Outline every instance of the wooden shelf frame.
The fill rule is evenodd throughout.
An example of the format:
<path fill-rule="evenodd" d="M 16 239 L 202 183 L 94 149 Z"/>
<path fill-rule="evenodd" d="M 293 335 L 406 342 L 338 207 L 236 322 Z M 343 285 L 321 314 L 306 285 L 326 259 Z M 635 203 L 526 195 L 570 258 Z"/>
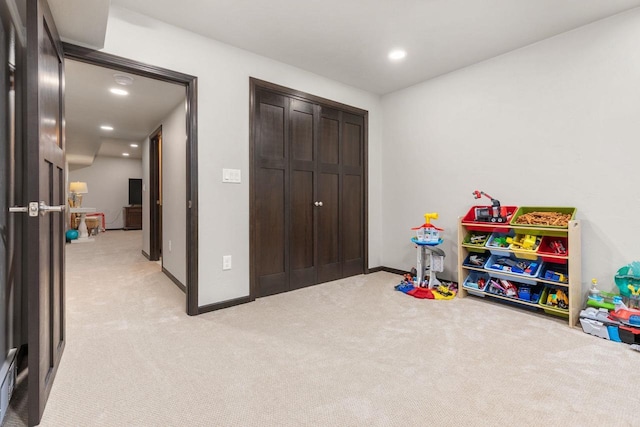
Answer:
<path fill-rule="evenodd" d="M 581 226 L 579 220 L 571 220 L 566 229 L 562 229 L 546 227 L 525 227 L 543 236 L 548 232 L 553 232 L 556 237 L 560 232 L 568 241 L 568 255 L 544 255 L 544 257 L 567 261 L 568 273 L 568 283 L 562 283 L 541 279 L 532 279 L 540 284 L 566 288 L 569 300 L 569 311 L 550 307 L 545 307 L 536 303 L 527 302 L 512 298 L 484 292 L 487 297 L 503 300 L 525 307 L 535 307 L 545 311 L 564 315 L 568 314 L 568 322 L 570 327 L 575 327 L 579 319 L 579 312 L 584 303 L 583 298 L 581 271 Z M 473 267 L 462 265 L 470 252 L 476 252 L 480 250 L 490 250 L 477 245 L 471 245 L 462 243 L 468 233 L 467 224 L 462 222 L 462 216 L 458 221 L 458 278 L 459 286 L 458 297 L 463 298 L 470 293 L 462 286 L 471 271 L 482 272 L 503 277 L 512 277 L 515 282 L 523 279 L 532 280 L 521 275 L 505 272 L 497 272 L 479 267 Z M 473 222 L 473 228 L 485 229 L 489 232 L 497 228 L 502 232 L 507 232 L 515 228 L 522 230 L 523 226 L 496 225 L 491 223 L 483 224 Z M 500 251 L 516 254 L 516 252 L 501 247 Z"/>

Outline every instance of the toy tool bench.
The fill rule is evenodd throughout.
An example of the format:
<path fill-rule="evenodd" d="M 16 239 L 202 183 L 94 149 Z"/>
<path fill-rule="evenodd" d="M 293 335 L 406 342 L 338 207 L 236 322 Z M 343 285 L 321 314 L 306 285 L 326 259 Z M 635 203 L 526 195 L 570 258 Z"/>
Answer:
<path fill-rule="evenodd" d="M 445 254 L 443 250 L 437 247 L 444 241 L 440 236 L 441 229 L 430 223 L 431 219 L 438 219 L 438 213 L 425 213 L 425 223 L 421 226 L 411 229 L 416 231 L 416 237 L 410 238 L 417 248 L 417 272 L 416 276 L 420 286 L 426 286 L 431 289 L 435 288 L 442 284 L 437 278 L 435 273 L 444 271 L 444 260 Z M 423 282 L 427 274 L 429 278 L 428 282 L 424 283 Z M 427 266 L 427 256 L 430 261 Z"/>
<path fill-rule="evenodd" d="M 469 295 L 486 297 L 518 307 L 567 318 L 571 328 L 577 324 L 582 303 L 580 246 L 581 242 L 580 222 L 574 219 L 577 209 L 570 207 L 528 207 L 504 206 L 496 199 L 481 191 L 473 191 L 474 198 L 486 197 L 491 200 L 491 206 L 474 206 L 459 220 L 458 237 L 458 279 L 461 284 L 458 294 L 459 298 Z"/>

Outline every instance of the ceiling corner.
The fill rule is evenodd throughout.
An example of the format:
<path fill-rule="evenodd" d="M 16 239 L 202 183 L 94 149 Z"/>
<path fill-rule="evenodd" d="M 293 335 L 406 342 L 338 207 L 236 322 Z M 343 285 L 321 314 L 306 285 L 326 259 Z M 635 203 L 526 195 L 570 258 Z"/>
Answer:
<path fill-rule="evenodd" d="M 49 0 L 49 4 L 52 12 L 53 17 L 62 40 L 66 42 L 97 50 L 104 47 L 110 4 L 110 0 Z"/>

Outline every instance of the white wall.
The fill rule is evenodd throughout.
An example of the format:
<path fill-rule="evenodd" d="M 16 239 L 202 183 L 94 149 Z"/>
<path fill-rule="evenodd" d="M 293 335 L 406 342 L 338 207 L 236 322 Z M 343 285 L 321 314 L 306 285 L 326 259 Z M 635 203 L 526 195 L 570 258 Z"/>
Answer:
<path fill-rule="evenodd" d="M 83 196 L 82 206 L 96 208 L 96 212 L 105 213 L 106 229 L 119 229 L 124 227 L 123 208 L 128 205 L 129 178 L 142 178 L 142 163 L 140 159 L 133 159 L 98 156 L 91 166 L 69 171 L 69 182 L 78 181 L 86 182 L 89 192 Z"/>
<path fill-rule="evenodd" d="M 221 43 L 114 6 L 110 12 L 104 51 L 109 53 L 193 75 L 198 76 L 198 93 L 199 221 L 199 304 L 204 305 L 249 295 L 249 76 L 254 77 L 364 109 L 369 111 L 369 266 L 377 266 L 381 264 L 380 165 L 381 135 L 381 109 L 379 97 L 316 75 Z M 236 168 L 242 171 L 242 184 L 222 184 L 222 168 Z M 222 272 L 222 255 L 233 255 L 233 270 Z"/>
<path fill-rule="evenodd" d="M 640 194 L 637 176 L 640 121 L 640 8 L 578 29 L 384 97 L 383 196 L 383 265 L 404 269 L 414 266 L 414 248 L 408 241 L 413 232 L 408 228 L 422 224 L 424 212 L 438 211 L 441 219 L 435 223 L 445 228 L 446 270 L 442 277 L 455 278 L 457 252 L 455 248 L 457 219 L 476 203 L 471 194 L 474 189 L 484 190 L 507 205 L 547 206 L 575 206 L 583 226 L 582 257 L 584 291 L 593 276 L 607 287 L 613 286 L 612 278 L 618 268 L 639 257 L 637 214 L 640 210 Z"/>

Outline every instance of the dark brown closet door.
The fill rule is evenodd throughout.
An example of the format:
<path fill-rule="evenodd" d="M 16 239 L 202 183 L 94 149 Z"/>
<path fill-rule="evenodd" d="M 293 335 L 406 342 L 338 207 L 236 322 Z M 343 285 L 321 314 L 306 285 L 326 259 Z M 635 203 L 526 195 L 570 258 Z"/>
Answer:
<path fill-rule="evenodd" d="M 357 109 L 328 101 L 280 87 L 270 90 L 274 85 L 268 83 L 266 87 L 256 87 L 252 93 L 252 175 L 250 192 L 252 196 L 252 233 L 251 240 L 252 274 L 251 295 L 261 297 L 363 273 L 365 269 L 366 257 L 365 245 L 366 239 L 366 167 L 366 111 L 359 115 Z"/>
<path fill-rule="evenodd" d="M 255 217 L 254 221 L 255 239 L 255 271 L 259 297 L 287 291 L 288 287 L 289 255 L 289 209 L 289 191 L 289 150 L 286 139 L 288 128 L 288 99 L 283 96 L 263 91 L 256 91 L 256 99 L 254 129 L 256 142 L 254 150 L 255 196 Z"/>
<path fill-rule="evenodd" d="M 318 216 L 318 231 L 317 235 L 318 259 L 318 267 L 317 282 L 320 283 L 337 279 L 342 277 L 340 238 L 341 229 L 340 218 L 340 201 L 341 173 L 340 160 L 341 155 L 340 126 L 341 113 L 337 110 L 322 107 L 320 121 L 318 145 L 318 201 L 322 202 L 322 206 L 317 208 Z"/>
<path fill-rule="evenodd" d="M 290 114 L 291 176 L 290 189 L 291 205 L 290 264 L 290 289 L 296 289 L 316 284 L 315 237 L 315 219 L 314 210 L 318 209 L 315 205 L 316 201 L 314 197 L 316 193 L 314 186 L 316 171 L 315 161 L 316 139 L 316 118 L 313 104 L 291 98 L 289 108 Z"/>
<path fill-rule="evenodd" d="M 346 113 L 342 113 L 342 159 L 341 163 L 342 169 L 342 185 L 340 196 L 342 205 L 341 228 L 341 242 L 343 266 L 342 277 L 346 277 L 364 273 L 364 190 L 364 117 Z"/>

